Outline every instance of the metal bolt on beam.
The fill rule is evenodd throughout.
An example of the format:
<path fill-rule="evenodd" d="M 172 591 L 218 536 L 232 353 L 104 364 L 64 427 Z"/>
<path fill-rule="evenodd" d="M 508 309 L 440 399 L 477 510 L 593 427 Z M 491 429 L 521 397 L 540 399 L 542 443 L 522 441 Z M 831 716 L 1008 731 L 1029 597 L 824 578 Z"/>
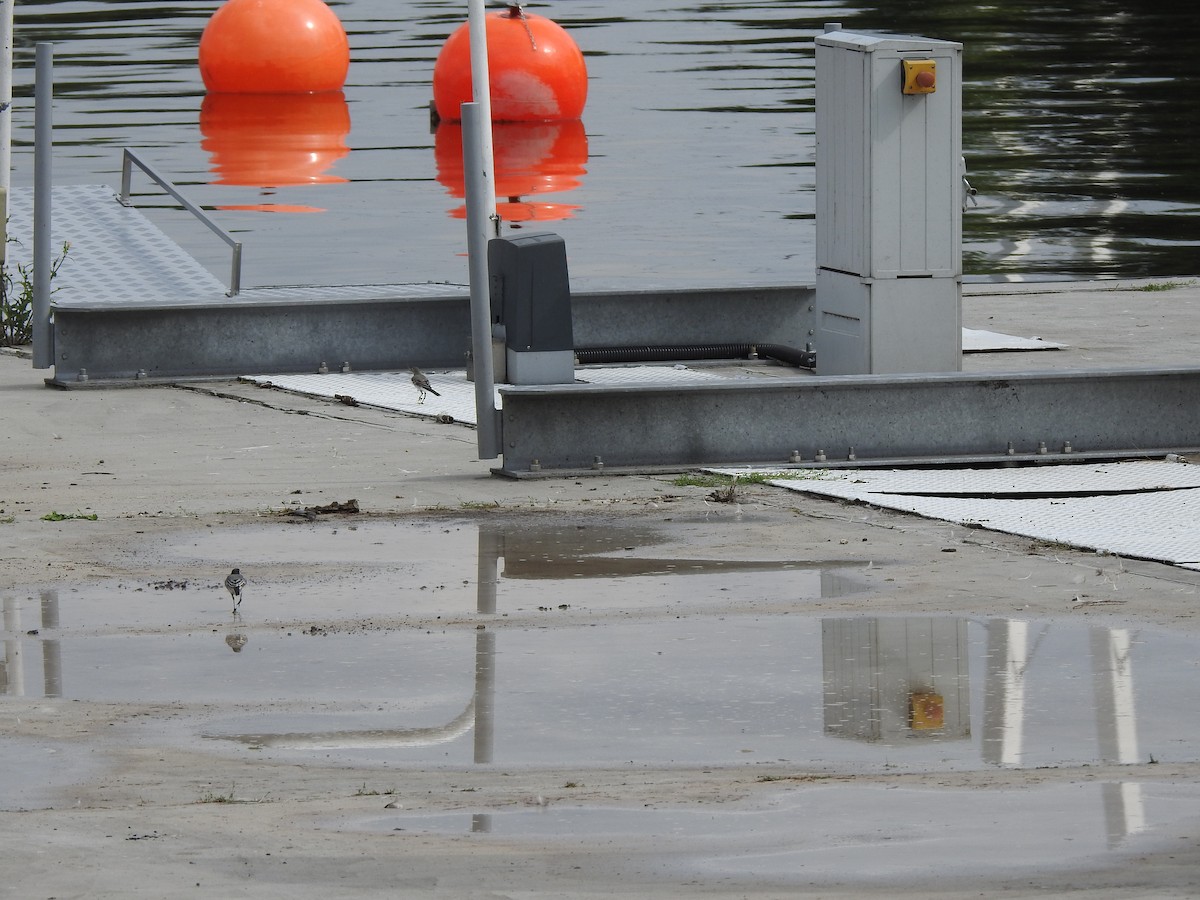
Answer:
<path fill-rule="evenodd" d="M 349 361 L 343 361 L 341 368 L 341 373 L 347 373 L 351 372 L 351 367 Z"/>
<path fill-rule="evenodd" d="M 1043 454 L 1051 452 L 1046 449 L 1046 441 L 1038 441 L 1038 452 Z"/>
<path fill-rule="evenodd" d="M 1070 441 L 1065 441 L 1062 448 L 1062 453 L 1067 454 L 1073 453 L 1074 449 Z"/>
<path fill-rule="evenodd" d="M 317 369 L 318 374 L 328 374 L 329 370 L 327 363 L 325 361 L 321 361 Z"/>
<path fill-rule="evenodd" d="M 815 455 L 814 461 L 819 462 L 825 462 L 827 459 L 826 453 L 823 449 L 819 449 Z"/>
<path fill-rule="evenodd" d="M 86 368 L 81 368 L 77 375 L 77 381 L 82 382 L 88 382 L 88 374 Z"/>
<path fill-rule="evenodd" d="M 855 461 L 857 458 L 854 447 L 850 446 L 848 449 L 847 461 Z"/>
<path fill-rule="evenodd" d="M 147 378 L 147 373 L 145 369 L 139 369 L 137 372 L 135 377 L 138 379 L 143 379 Z"/>
<path fill-rule="evenodd" d="M 536 472 L 541 471 L 541 465 L 539 459 L 533 459 L 530 463 L 529 470 L 532 472 Z"/>
<path fill-rule="evenodd" d="M 1007 444 L 1006 454 L 1012 456 L 1010 455 L 1015 455 L 1016 451 L 1013 442 L 1009 441 Z"/>
<path fill-rule="evenodd" d="M 789 462 L 794 463 L 799 463 L 803 461 L 803 457 L 799 450 L 793 450 L 789 457 Z"/>
<path fill-rule="evenodd" d="M 592 469 L 599 470 L 604 468 L 604 463 L 599 455 L 594 457 L 592 465 Z"/>

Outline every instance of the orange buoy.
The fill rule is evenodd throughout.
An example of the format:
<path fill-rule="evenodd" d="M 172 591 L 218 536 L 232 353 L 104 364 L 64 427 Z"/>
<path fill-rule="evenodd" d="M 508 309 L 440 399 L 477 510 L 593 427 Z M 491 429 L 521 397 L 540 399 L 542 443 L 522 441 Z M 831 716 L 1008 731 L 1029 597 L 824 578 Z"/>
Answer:
<path fill-rule="evenodd" d="M 210 93 L 202 103 L 199 122 L 203 148 L 209 153 L 216 184 L 253 186 L 265 188 L 298 185 L 345 182 L 345 178 L 327 173 L 334 163 L 351 152 L 345 141 L 352 127 L 348 106 L 341 90 L 308 94 Z"/>
<path fill-rule="evenodd" d="M 321 0 L 228 0 L 212 16 L 202 35 L 199 45 L 199 67 L 207 90 L 214 92 L 247 93 L 304 93 L 342 90 L 349 67 L 349 45 L 345 31 L 335 13 Z"/>
<path fill-rule="evenodd" d="M 587 95 L 587 72 L 583 54 L 567 32 L 551 20 L 513 6 L 505 11 L 485 16 L 492 119 L 496 122 L 522 122 L 578 119 L 582 114 Z M 447 39 L 435 63 L 433 74 L 433 90 L 436 113 L 442 120 L 456 122 L 461 120 L 460 104 L 473 100 L 470 49 L 469 23 L 464 23 Z"/>
<path fill-rule="evenodd" d="M 528 198 L 546 193 L 565 192 L 578 188 L 586 171 L 588 148 L 586 133 L 582 121 L 576 120 L 544 122 L 497 123 L 493 129 L 495 190 L 497 195 L 508 199 L 497 202 L 497 212 L 505 222 L 546 221 L 570 218 L 580 206 Z M 466 196 L 461 125 L 444 122 L 436 131 L 435 158 L 438 180 L 453 198 L 462 198 Z M 465 205 L 449 211 L 453 218 L 466 218 Z"/>

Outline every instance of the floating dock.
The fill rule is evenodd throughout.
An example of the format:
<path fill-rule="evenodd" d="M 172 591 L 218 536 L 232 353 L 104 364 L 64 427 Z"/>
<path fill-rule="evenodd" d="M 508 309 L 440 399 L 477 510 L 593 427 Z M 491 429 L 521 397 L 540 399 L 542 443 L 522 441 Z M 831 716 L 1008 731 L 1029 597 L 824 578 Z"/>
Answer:
<path fill-rule="evenodd" d="M 762 363 L 716 376 L 645 366 L 632 379 L 578 378 L 592 383 L 499 387 L 504 474 L 516 477 L 742 464 L 823 466 L 996 460 L 1008 462 L 1150 456 L 1200 449 L 1200 369 L 1179 367 L 886 376 L 814 376 L 809 370 L 772 367 L 767 379 Z M 405 372 L 410 365 L 454 373 L 466 393 L 465 363 L 470 341 L 469 290 L 461 284 L 417 284 L 250 287 L 231 297 L 223 284 L 135 209 L 127 208 L 105 186 L 85 185 L 54 189 L 54 239 L 72 246 L 56 280 L 52 304 L 54 373 L 47 383 L 63 388 L 172 383 L 187 380 L 376 372 L 386 391 L 411 393 Z M 804 347 L 813 332 L 813 286 L 572 292 L 576 347 L 740 344 Z M 30 193 L 13 191 L 13 232 L 29 227 Z M 1007 350 L 1057 346 L 1037 339 L 1023 339 Z M 365 401 L 329 382 L 330 394 Z M 409 399 L 399 408 L 434 415 L 432 404 L 415 411 Z M 982 332 L 964 335 L 978 347 Z"/>

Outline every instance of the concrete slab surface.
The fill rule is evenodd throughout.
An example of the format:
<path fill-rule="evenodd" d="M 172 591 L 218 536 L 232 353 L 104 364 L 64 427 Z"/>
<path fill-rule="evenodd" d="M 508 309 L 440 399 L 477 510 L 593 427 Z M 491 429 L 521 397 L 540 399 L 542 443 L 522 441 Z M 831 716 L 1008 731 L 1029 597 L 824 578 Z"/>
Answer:
<path fill-rule="evenodd" d="M 0 354 L 0 595 L 5 607 L 5 692 L 0 699 L 0 744 L 24 777 L 2 781 L 3 890 L 12 897 L 665 897 L 1194 896 L 1200 889 L 1200 758 L 1171 722 L 1193 707 L 1200 573 L 773 487 L 643 475 L 513 481 L 492 476 L 468 429 L 419 416 L 307 397 L 238 382 L 79 391 L 50 390 L 26 359 Z M 790 661 L 780 637 L 802 620 L 853 635 L 886 631 L 883 624 L 962 621 L 969 662 L 971 741 L 912 751 L 913 711 L 900 715 L 901 743 L 851 741 L 822 731 L 822 691 L 826 663 L 849 661 L 796 637 L 798 682 L 751 678 L 759 660 Z M 1200 344 L 1200 286 L 991 289 L 964 299 L 964 325 L 1067 344 L 1036 359 L 1042 367 L 1190 365 Z M 441 727 L 470 702 L 474 725 L 445 748 L 458 756 L 412 763 L 376 750 L 292 750 L 204 737 L 254 724 L 286 732 L 291 720 L 370 732 L 381 709 L 415 729 Z M 687 753 L 512 761 L 504 742 L 516 733 L 531 754 L 603 721 L 634 723 L 665 754 L 674 736 L 700 734 L 709 714 L 723 743 L 689 742 Z M 699 672 L 678 693 L 587 690 L 564 731 L 522 731 L 515 712 L 570 692 L 572 663 L 603 679 Z M 1028 769 L 989 749 L 989 735 L 1011 743 L 1014 710 L 1024 710 L 1025 748 L 1061 746 L 1055 707 L 1088 724 L 1088 755 L 1060 755 Z M 395 677 L 338 690 L 336 680 L 287 682 L 288 665 L 310 658 L 333 680 L 359 658 Z M 232 618 L 221 579 L 239 565 L 252 581 L 239 619 Z M 966 364 L 989 371 L 1011 370 L 1021 353 L 971 354 Z M 913 683 L 902 694 L 936 719 L 934 693 Z M 805 719 L 818 729 L 782 753 L 784 730 Z M 479 722 L 494 722 L 494 762 L 477 762 L 488 733 Z M 1143 663 L 1145 646 L 1174 663 L 1164 671 Z M 123 691 L 103 696 L 103 686 L 137 670 Z M 282 692 L 271 720 L 262 715 L 273 686 Z M 1079 710 L 1108 710 L 1099 731 Z M 753 723 L 743 736 L 730 729 L 742 713 Z M 642 719 L 646 708 L 681 716 Z"/>

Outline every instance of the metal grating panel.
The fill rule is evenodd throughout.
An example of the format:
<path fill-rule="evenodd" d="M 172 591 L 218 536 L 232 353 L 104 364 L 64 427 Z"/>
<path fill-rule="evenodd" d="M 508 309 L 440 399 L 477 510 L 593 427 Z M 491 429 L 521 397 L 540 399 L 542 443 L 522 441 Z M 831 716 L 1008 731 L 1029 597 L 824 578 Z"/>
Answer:
<path fill-rule="evenodd" d="M 64 241 L 70 244 L 68 256 L 55 279 L 54 307 L 84 305 L 93 307 L 134 302 L 151 303 L 160 299 L 189 299 L 195 302 L 211 302 L 223 298 L 227 287 L 135 209 L 124 207 L 111 189 L 103 185 L 78 185 L 53 188 L 51 228 L 56 251 Z M 32 259 L 33 191 L 15 188 L 10 196 L 10 229 L 22 244 L 13 251 L 17 257 Z"/>
<path fill-rule="evenodd" d="M 52 193 L 52 230 L 56 253 L 64 241 L 71 243 L 67 259 L 55 279 L 53 305 L 57 309 L 85 310 L 204 306 L 262 306 L 315 301 L 330 303 L 382 299 L 467 296 L 467 286 L 445 283 L 310 286 L 273 286 L 245 288 L 238 296 L 227 297 L 227 285 L 204 267 L 135 208 L 123 206 L 112 189 L 104 185 L 54 186 Z M 32 261 L 33 191 L 27 188 L 14 188 L 10 196 L 10 232 L 20 243 L 9 248 L 14 260 L 28 265 Z"/>
<path fill-rule="evenodd" d="M 1200 467 L 1167 461 L 1140 461 L 1091 465 L 1050 465 L 1034 467 L 983 469 L 818 471 L 803 480 L 783 479 L 770 482 L 778 487 L 828 497 L 857 501 L 925 516 L 1124 556 L 1156 560 L 1200 570 Z M 745 473 L 745 469 L 718 469 L 723 475 Z"/>

